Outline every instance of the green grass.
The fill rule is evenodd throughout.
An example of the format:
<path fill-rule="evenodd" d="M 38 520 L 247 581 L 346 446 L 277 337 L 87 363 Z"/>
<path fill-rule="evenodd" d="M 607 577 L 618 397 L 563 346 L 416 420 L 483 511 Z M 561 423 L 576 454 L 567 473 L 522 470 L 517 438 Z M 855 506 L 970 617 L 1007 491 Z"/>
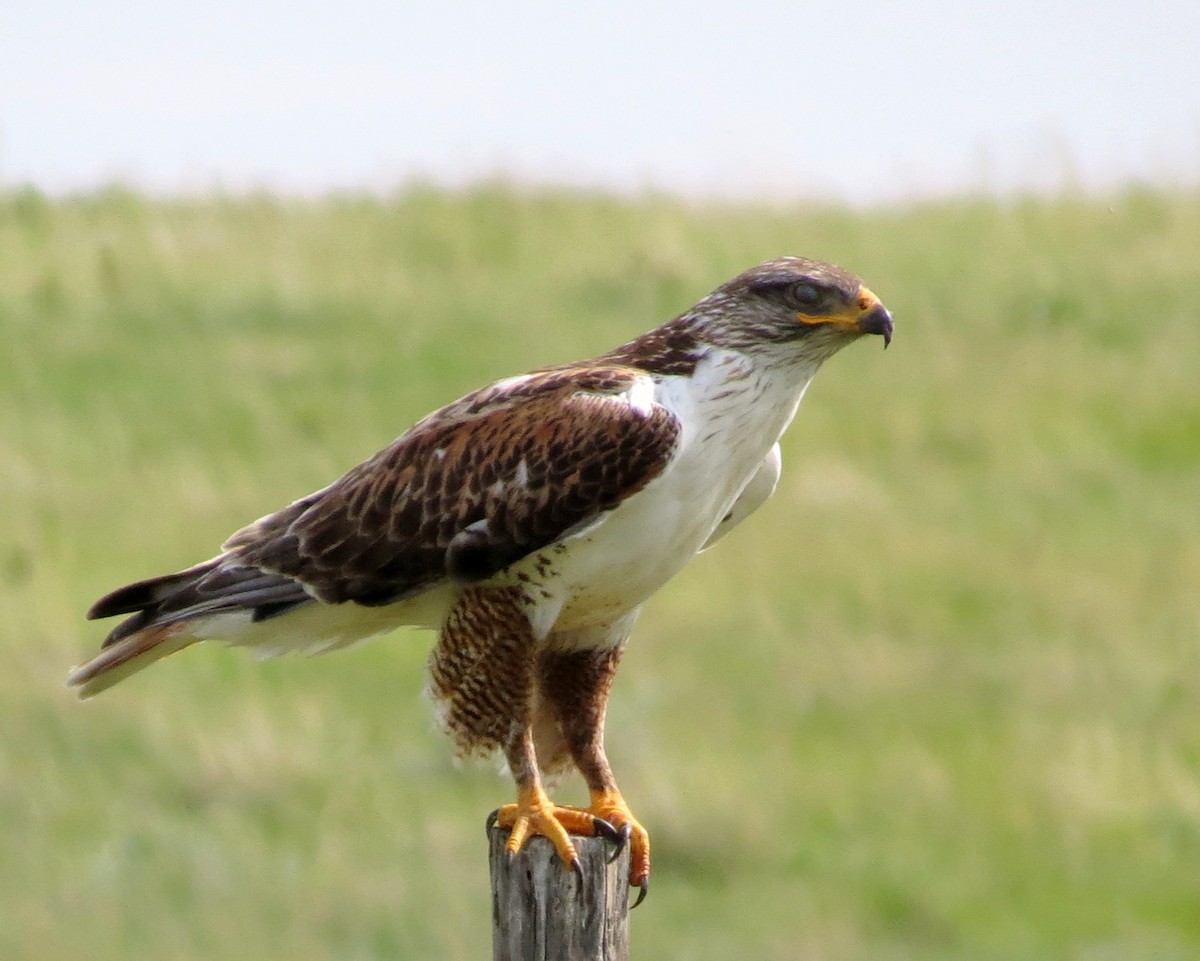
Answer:
<path fill-rule="evenodd" d="M 1161 961 L 1200 957 L 1200 192 L 1131 190 L 1109 196 L 997 201 L 978 197 L 869 210 L 691 205 L 653 194 L 636 200 L 486 185 L 458 194 L 414 188 L 388 199 L 150 201 L 119 189 L 55 202 L 29 190 L 0 194 L 0 824 L 0 957 L 16 959 L 475 959 L 490 950 L 483 816 L 512 792 L 491 770 L 455 769 L 418 696 L 429 637 L 406 633 L 329 658 L 262 663 L 215 646 L 170 660 L 91 704 L 77 704 L 61 682 L 105 631 L 80 615 L 106 589 L 207 557 L 233 528 L 329 481 L 433 408 L 490 379 L 600 351 L 672 315 L 742 268 L 785 251 L 835 260 L 862 275 L 897 315 L 897 339 L 885 356 L 874 341 L 840 354 L 818 378 L 784 444 L 785 478 L 770 505 L 654 599 L 636 632 L 609 711 L 610 752 L 624 790 L 656 841 L 654 893 L 633 920 L 636 958 Z"/>

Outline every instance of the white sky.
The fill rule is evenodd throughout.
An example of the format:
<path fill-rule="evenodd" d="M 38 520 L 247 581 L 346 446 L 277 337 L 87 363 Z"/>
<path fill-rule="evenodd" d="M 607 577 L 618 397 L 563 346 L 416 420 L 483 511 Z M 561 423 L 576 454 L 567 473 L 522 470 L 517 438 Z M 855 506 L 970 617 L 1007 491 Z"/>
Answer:
<path fill-rule="evenodd" d="M 481 3 L 360 0 L 315 4 L 305 0 L 7 1 L 0 13 L 0 184 L 31 182 L 56 192 L 118 179 L 163 191 L 260 186 L 303 192 L 360 187 L 385 190 L 414 175 L 451 183 L 488 175 L 633 189 L 646 185 L 692 194 L 830 196 L 861 202 L 969 188 L 1102 186 L 1129 178 L 1200 182 L 1200 3 L 1195 0 L 1009 0 L 999 3 L 866 0 L 814 3 L 761 0 L 579 4 L 509 0 Z"/>

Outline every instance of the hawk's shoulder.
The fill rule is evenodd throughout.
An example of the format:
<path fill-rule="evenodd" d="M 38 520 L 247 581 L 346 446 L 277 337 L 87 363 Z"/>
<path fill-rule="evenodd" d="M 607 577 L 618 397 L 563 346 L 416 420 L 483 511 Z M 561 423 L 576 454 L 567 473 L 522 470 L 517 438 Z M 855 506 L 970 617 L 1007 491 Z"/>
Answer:
<path fill-rule="evenodd" d="M 593 523 L 661 474 L 676 451 L 681 426 L 674 414 L 654 401 L 654 379 L 645 371 L 622 365 L 600 364 L 552 368 L 495 382 L 429 415 L 387 447 L 329 486 L 235 533 L 224 547 L 241 562 L 297 579 L 322 601 L 385 604 L 413 595 L 450 576 L 468 580 L 485 579 L 515 561 Z"/>

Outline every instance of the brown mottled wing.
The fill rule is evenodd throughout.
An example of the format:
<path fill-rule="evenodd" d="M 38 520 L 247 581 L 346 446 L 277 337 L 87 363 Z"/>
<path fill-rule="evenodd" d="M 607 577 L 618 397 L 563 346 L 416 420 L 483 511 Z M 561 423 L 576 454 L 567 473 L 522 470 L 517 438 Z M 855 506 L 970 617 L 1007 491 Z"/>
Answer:
<path fill-rule="evenodd" d="M 673 456 L 680 428 L 676 416 L 658 405 L 631 401 L 628 392 L 637 385 L 639 398 L 649 397 L 647 374 L 625 367 L 552 369 L 485 388 L 425 418 L 392 444 L 329 487 L 235 534 L 225 546 L 238 563 L 294 578 L 323 601 L 380 605 L 413 595 L 450 576 L 466 581 L 485 579 L 511 563 L 595 521 L 659 475 Z"/>

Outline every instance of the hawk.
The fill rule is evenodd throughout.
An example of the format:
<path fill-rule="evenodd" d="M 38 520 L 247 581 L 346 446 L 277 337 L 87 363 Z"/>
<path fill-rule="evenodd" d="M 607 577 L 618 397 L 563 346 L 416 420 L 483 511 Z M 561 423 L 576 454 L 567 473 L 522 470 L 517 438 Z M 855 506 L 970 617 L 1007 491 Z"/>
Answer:
<path fill-rule="evenodd" d="M 780 439 L 820 364 L 863 334 L 892 339 L 893 318 L 877 297 L 850 273 L 830 264 L 788 256 L 755 266 L 724 284 L 677 318 L 594 359 L 535 370 L 485 386 L 425 417 L 385 448 L 326 487 L 234 533 L 217 556 L 185 570 L 128 584 L 95 602 L 88 618 L 124 615 L 95 657 L 72 671 L 68 682 L 89 698 L 152 663 L 199 641 L 215 639 L 265 653 L 328 651 L 410 624 L 439 632 L 429 662 L 428 686 L 438 719 L 461 755 L 500 755 L 516 781 L 517 799 L 492 815 L 511 832 L 506 848 L 514 856 L 532 834 L 548 837 L 566 866 L 580 866 L 571 835 L 605 835 L 630 844 L 630 882 L 644 897 L 650 874 L 650 840 L 622 797 L 604 753 L 603 731 L 609 688 L 642 605 L 697 554 L 722 538 L 771 496 L 780 473 Z M 590 790 L 587 808 L 553 805 L 545 790 L 545 776 L 576 767 Z"/>

